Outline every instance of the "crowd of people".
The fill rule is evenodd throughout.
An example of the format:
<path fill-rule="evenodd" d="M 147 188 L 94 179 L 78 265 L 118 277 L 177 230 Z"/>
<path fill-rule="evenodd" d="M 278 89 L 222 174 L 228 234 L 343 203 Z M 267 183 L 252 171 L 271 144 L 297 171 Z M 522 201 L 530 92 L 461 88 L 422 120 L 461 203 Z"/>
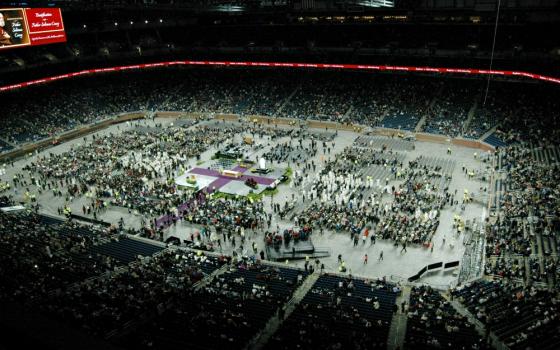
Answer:
<path fill-rule="evenodd" d="M 217 268 L 221 265 L 218 260 L 195 254 L 170 251 L 165 251 L 161 254 L 129 265 L 115 273 L 84 281 L 72 287 L 53 294 L 48 295 L 40 305 L 41 310 L 48 314 L 79 326 L 94 334 L 104 336 L 112 331 L 121 330 L 125 323 L 147 315 L 152 316 L 163 312 L 174 302 L 186 296 L 193 285 L 205 277 L 200 265 L 210 263 Z"/>
<path fill-rule="evenodd" d="M 0 137 L 13 143 L 18 144 L 37 141 L 48 137 L 52 137 L 79 126 L 91 124 L 114 116 L 121 113 L 147 110 L 153 96 L 164 88 L 162 76 L 154 72 L 150 72 L 145 75 L 141 73 L 132 73 L 124 79 L 121 74 L 94 77 L 83 77 L 38 87 L 26 90 L 6 93 L 4 97 L 9 103 L 5 103 L 5 115 L 14 117 L 4 119 L 7 127 L 0 130 Z M 160 92 L 159 96 L 163 98 L 164 94 Z M 68 101 L 60 104 L 60 100 Z M 161 86 L 159 90 L 153 87 Z"/>
<path fill-rule="evenodd" d="M 10 183 L 0 183 L 0 191 L 13 187 L 35 204 L 35 195 L 29 188 L 65 199 L 66 204 L 85 196 L 83 214 L 95 218 L 113 204 L 147 217 L 141 236 L 163 240 L 162 229 L 182 221 L 198 228 L 190 237 L 190 242 L 203 242 L 215 250 L 227 242 L 234 248 L 233 257 L 210 258 L 196 253 L 177 254 L 169 250 L 115 272 L 118 263 L 110 256 L 89 253 L 93 247 L 118 238 L 116 229 L 87 228 L 88 234 L 76 234 L 77 223 L 49 223 L 38 214 L 15 215 L 0 213 L 0 231 L 11 233 L 0 237 L 0 275 L 6 278 L 0 286 L 0 299 L 39 303 L 42 311 L 76 323 L 94 334 L 105 335 L 136 319 L 147 319 L 170 328 L 143 330 L 139 347 L 166 347 L 164 332 L 178 325 L 190 324 L 190 333 L 182 336 L 186 344 L 197 344 L 197 334 L 208 328 L 215 346 L 244 345 L 284 303 L 304 278 L 256 262 L 257 247 L 244 242 L 249 233 L 260 232 L 268 242 L 329 230 L 348 233 L 354 245 L 375 244 L 376 239 L 387 239 L 406 250 L 408 244 L 432 245 L 442 208 L 459 204 L 448 188 L 452 172 L 429 157 L 420 157 L 405 164 L 400 153 L 352 145 L 325 162 L 321 172 L 310 158 L 320 152 L 329 156 L 336 143 L 327 139 L 302 142 L 309 134 L 245 123 L 234 126 L 217 123 L 202 126 L 190 124 L 131 128 L 125 133 L 88 137 L 65 153 L 37 155 Z M 486 224 L 486 274 L 497 282 L 477 282 L 452 292 L 470 311 L 511 348 L 524 348 L 537 339 L 545 339 L 546 345 L 559 344 L 558 328 L 560 272 L 558 260 L 560 191 L 558 163 L 546 163 L 534 158 L 534 150 L 557 145 L 556 117 L 547 125 L 541 112 L 557 113 L 555 100 L 535 109 L 536 98 L 525 107 L 492 93 L 487 104 L 474 113 L 469 130 L 461 130 L 473 100 L 470 88 L 446 93 L 449 84 L 408 78 L 410 98 L 396 92 L 402 85 L 391 78 L 358 78 L 359 92 L 349 88 L 346 78 L 335 84 L 336 73 L 313 75 L 309 81 L 287 78 L 275 73 L 259 73 L 266 77 L 273 76 L 286 85 L 270 83 L 248 74 L 236 79 L 224 73 L 205 71 L 172 76 L 173 87 L 155 72 L 142 82 L 145 73 L 134 73 L 131 80 L 102 75 L 84 89 L 75 85 L 68 105 L 60 106 L 46 94 L 20 112 L 22 119 L 7 118 L 7 127 L 0 130 L 0 137 L 14 144 L 36 140 L 125 111 L 165 109 L 187 111 L 308 118 L 379 126 L 384 118 L 412 114 L 414 121 L 427 114 L 425 131 L 478 138 L 492 127 L 511 145 L 498 149 L 495 158 L 506 189 L 498 193 L 500 209 Z M 185 164 L 208 149 L 229 144 L 236 134 L 273 138 L 290 136 L 295 139 L 274 147 L 264 156 L 269 161 L 296 163 L 292 186 L 300 190 L 301 207 L 290 217 L 299 230 L 275 230 L 262 202 L 194 195 L 177 187 L 174 178 L 185 173 Z M 436 292 L 427 287 L 412 289 L 407 345 L 443 347 L 455 344 L 460 348 L 479 349 L 485 348 L 468 323 Z M 304 302 L 296 308 L 304 322 L 297 332 L 288 328 L 300 344 L 310 344 L 308 335 L 326 331 L 333 325 L 349 326 L 356 338 L 348 343 L 356 348 L 386 345 L 361 331 L 388 326 L 386 319 L 372 321 L 344 303 L 345 296 L 353 292 L 352 281 L 343 281 L 341 285 L 313 289 L 310 294 L 327 301 L 326 305 Z M 195 289 L 197 282 L 231 259 L 236 260 L 227 273 L 210 280 L 202 289 Z M 311 315 L 331 311 L 332 323 L 315 322 Z M 10 116 L 26 92 L 6 105 Z M 382 306 L 374 297 L 366 301 L 375 311 Z M 431 90 L 441 91 L 430 110 Z M 2 206 L 14 204 L 8 197 L 1 197 Z M 278 202 L 272 211 L 284 218 Z M 57 94 L 67 88 L 54 85 Z M 102 91 L 108 80 L 115 84 Z M 273 340 L 281 342 L 287 333 Z"/>
<path fill-rule="evenodd" d="M 348 147 L 334 159 L 326 164 L 324 169 L 312 179 L 310 188 L 302 190 L 304 201 L 308 196 L 310 204 L 300 213 L 295 216 L 296 225 L 307 225 L 337 231 L 349 232 L 352 240 L 369 239 L 373 245 L 376 236 L 385 239 L 389 239 L 398 244 L 421 243 L 430 243 L 439 225 L 439 212 L 446 205 L 455 204 L 447 188 L 438 188 L 432 183 L 434 179 L 450 179 L 450 174 L 444 172 L 440 166 L 420 163 L 422 159 L 410 161 L 406 168 L 397 154 L 391 151 L 377 151 Z M 365 174 L 371 166 L 388 169 L 384 174 L 389 177 L 375 179 L 371 176 L 355 176 Z M 393 201 L 387 202 L 382 200 L 384 195 L 392 196 Z M 388 183 L 396 179 L 404 182 L 395 186 Z M 307 177 L 301 185 L 305 189 Z"/>
<path fill-rule="evenodd" d="M 455 137 L 463 133 L 464 126 L 468 118 L 468 113 L 474 105 L 478 84 L 475 82 L 463 81 L 447 82 L 441 85 L 440 92 L 436 98 L 433 105 L 428 111 L 426 121 L 422 128 L 425 132 Z"/>
<path fill-rule="evenodd" d="M 507 174 L 505 182 L 505 191 L 498 193 L 500 202 L 500 208 L 496 222 L 487 226 L 487 256 L 495 255 L 502 256 L 518 254 L 526 257 L 533 256 L 547 257 L 547 264 L 542 266 L 540 260 L 533 259 L 529 264 L 531 271 L 523 274 L 530 274 L 532 280 L 549 280 L 553 283 L 558 283 L 557 260 L 549 256 L 558 245 L 559 212 L 560 204 L 556 195 L 560 190 L 558 186 L 559 177 L 556 164 L 551 164 L 540 161 L 533 156 L 531 146 L 527 143 L 522 143 L 504 148 L 498 151 L 497 158 L 500 163 L 501 171 Z"/>
<path fill-rule="evenodd" d="M 503 130 L 510 128 L 507 134 L 507 141 L 516 143 L 498 150 L 495 157 L 497 174 L 502 174 L 503 188 L 495 194 L 499 201 L 496 220 L 487 225 L 486 240 L 487 265 L 485 273 L 494 277 L 494 282 L 476 282 L 456 291 L 466 306 L 512 349 L 524 349 L 530 345 L 534 348 L 544 339 L 542 347 L 558 345 L 560 341 L 553 335 L 558 333 L 558 292 L 560 270 L 557 257 L 553 255 L 558 246 L 559 213 L 557 164 L 538 157 L 539 152 L 545 152 L 550 147 L 557 147 L 557 141 L 552 140 L 557 131 L 551 126 L 544 127 L 544 119 L 527 117 L 529 110 L 524 107 L 523 117 L 528 123 L 509 124 L 513 118 L 521 118 L 519 110 L 513 104 L 501 126 Z"/>
<path fill-rule="evenodd" d="M 123 340 L 127 348 L 138 348 L 163 349 L 191 347 L 217 348 L 226 347 L 237 349 L 243 348 L 256 333 L 265 326 L 269 319 L 279 311 L 290 297 L 295 289 L 301 285 L 305 276 L 301 270 L 274 267 L 260 264 L 250 259 L 241 259 L 227 266 L 227 270 L 214 278 L 201 288 L 186 292 L 182 298 L 171 301 L 169 307 L 163 312 L 158 314 L 152 321 Z"/>
<path fill-rule="evenodd" d="M 0 299 L 20 302 L 39 301 L 45 298 L 50 291 L 111 270 L 118 265 L 116 261 L 110 257 L 92 253 L 92 247 L 114 238 L 116 232 L 111 229 L 87 228 L 70 222 L 64 223 L 56 221 L 52 222 L 46 217 L 32 213 L 22 213 L 12 214 L 0 212 L 0 246 L 0 274 L 2 281 L 0 288 Z M 6 198 L 5 204 L 12 202 Z"/>
<path fill-rule="evenodd" d="M 277 164 L 284 163 L 292 164 L 299 163 L 305 163 L 310 158 L 315 156 L 317 152 L 316 142 L 312 141 L 309 145 L 303 145 L 303 140 L 301 137 L 298 142 L 292 142 L 291 137 L 290 140 L 283 143 L 277 144 L 266 153 L 261 156 L 272 163 L 276 162 Z"/>
<path fill-rule="evenodd" d="M 453 294 L 491 331 L 511 349 L 544 348 L 556 348 L 560 344 L 558 315 L 560 302 L 558 293 L 560 273 L 557 251 L 559 244 L 559 210 L 558 163 L 554 157 L 541 156 L 558 147 L 556 125 L 559 119 L 546 117 L 552 115 L 558 100 L 548 97 L 546 102 L 538 96 L 543 87 L 537 86 L 527 89 L 520 85 L 513 84 L 507 94 L 514 94 L 518 97 L 505 104 L 503 96 L 489 95 L 487 104 L 481 111 L 493 116 L 492 123 L 475 115 L 474 122 L 488 122 L 497 125 L 496 135 L 507 145 L 498 149 L 495 155 L 495 178 L 502 183 L 494 194 L 497 198 L 496 217 L 491 219 L 486 226 L 486 275 L 492 276 L 495 281 L 478 281 L 456 288 Z"/>
<path fill-rule="evenodd" d="M 0 131 L 0 138 L 16 145 L 58 135 L 77 126 L 94 123 L 125 112 L 145 111 L 149 113 L 155 110 L 170 111 L 236 114 L 244 116 L 257 115 L 335 121 L 343 123 L 356 123 L 371 127 L 381 126 L 413 130 L 422 117 L 427 117 L 423 130 L 452 136 L 464 135 L 469 138 L 478 138 L 493 127 L 498 126 L 497 135 L 509 142 L 519 139 L 518 125 L 524 125 L 524 132 L 539 123 L 532 118 L 524 118 L 529 113 L 541 120 L 539 113 L 554 110 L 557 102 L 544 100 L 532 92 L 525 101 L 532 101 L 528 106 L 521 106 L 513 93 L 501 94 L 503 85 L 492 90 L 485 105 L 480 101 L 469 126 L 463 125 L 475 99 L 480 98 L 480 81 L 450 79 L 441 81 L 428 77 L 392 76 L 377 76 L 355 73 L 349 75 L 338 72 L 246 70 L 183 70 L 179 68 L 174 68 L 173 74 L 161 74 L 160 70 L 129 72 L 77 78 L 12 93 L 5 93 L 7 103 L 3 106 L 6 117 L 6 127 Z M 70 102 L 64 104 L 58 103 L 61 98 Z M 527 94 L 519 87 L 514 90 Z"/>
<path fill-rule="evenodd" d="M 18 303 L 34 307 L 45 315 L 80 328 L 93 335 L 110 338 L 117 344 L 127 338 L 126 347 L 167 348 L 169 344 L 161 341 L 167 337 L 174 343 L 227 345 L 242 348 L 291 297 L 296 288 L 300 286 L 307 273 L 300 269 L 282 268 L 261 264 L 253 257 L 210 256 L 197 252 L 168 248 L 154 255 L 135 259 L 130 264 L 122 265 L 110 256 L 94 253 L 96 247 L 101 247 L 118 238 L 118 231 L 115 227 L 104 229 L 71 222 L 66 222 L 27 212 L 0 214 L 0 227 L 3 233 L 0 239 L 0 274 L 3 282 L 0 288 L 0 301 Z M 199 288 L 199 282 L 224 265 L 228 268 Z M 127 339 L 130 328 L 138 330 L 138 334 Z M 157 327 L 141 327 L 146 321 L 153 322 Z M 179 335 L 171 332 L 178 326 L 183 330 Z M 8 204 L 14 204 L 7 198 L 2 198 Z M 185 324 L 189 325 L 185 334 Z"/>
<path fill-rule="evenodd" d="M 489 91 L 486 101 L 481 93 L 474 117 L 470 124 L 470 129 L 465 131 L 465 137 L 478 138 L 495 126 L 496 128 L 493 134 L 506 145 L 529 142 L 538 145 L 546 145 L 557 144 L 559 121 L 556 117 L 548 117 L 556 115 L 559 107 L 558 91 L 543 85 L 534 84 L 529 87 L 525 84 L 517 83 L 502 83 L 495 83 L 495 87 Z"/>
<path fill-rule="evenodd" d="M 387 347 L 387 337 L 390 323 L 390 319 L 396 310 L 395 300 L 400 290 L 398 286 L 387 283 L 383 280 L 368 280 L 356 279 L 351 276 L 343 277 L 327 275 L 322 275 L 314 286 L 297 306 L 291 315 L 284 320 L 278 332 L 272 336 L 269 346 L 276 349 L 312 348 L 337 349 L 381 349 Z"/>
<path fill-rule="evenodd" d="M 53 191 L 53 195 L 64 197 L 67 202 L 83 195 L 90 200 L 94 215 L 105 209 L 109 203 L 130 209 L 153 218 L 169 213 L 181 204 L 187 202 L 189 194 L 178 189 L 174 181 L 176 176 L 186 171 L 185 165 L 191 159 L 199 155 L 213 145 L 221 144 L 235 135 L 235 131 L 223 128 L 205 126 L 189 129 L 188 125 L 165 128 L 151 128 L 131 131 L 117 135 L 95 136 L 65 153 L 40 156 L 24 168 L 29 174 L 34 184 L 44 191 Z"/>
<path fill-rule="evenodd" d="M 414 349 L 417 348 L 449 348 L 469 350 L 484 349 L 491 349 L 487 341 L 481 338 L 470 321 L 466 317 L 462 315 L 437 291 L 428 286 L 412 287 L 408 307 L 404 305 L 408 319 L 407 324 L 405 343 L 406 348 Z"/>
<path fill-rule="evenodd" d="M 523 257 L 505 257 L 503 258 L 498 258 L 493 261 L 490 260 L 486 262 L 485 274 L 490 275 L 495 275 L 501 278 L 515 279 L 523 281 L 525 278 L 526 272 L 525 261 Z"/>
<path fill-rule="evenodd" d="M 517 282 L 502 280 L 490 282 L 482 280 L 474 282 L 458 288 L 452 292 L 457 299 L 468 307 L 469 311 L 487 327 L 488 331 L 493 331 L 510 349 L 543 348 L 556 348 L 560 343 L 560 339 L 558 330 L 560 326 L 560 297 L 558 289 L 542 289 L 534 287 L 525 287 Z"/>

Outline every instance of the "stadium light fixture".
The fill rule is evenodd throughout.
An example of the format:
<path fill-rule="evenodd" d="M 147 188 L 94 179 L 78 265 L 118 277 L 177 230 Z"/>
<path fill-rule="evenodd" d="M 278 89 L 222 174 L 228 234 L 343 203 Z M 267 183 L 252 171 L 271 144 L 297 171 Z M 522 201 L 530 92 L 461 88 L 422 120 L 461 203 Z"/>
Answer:
<path fill-rule="evenodd" d="M 384 8 L 390 7 L 394 7 L 394 1 L 392 0 L 362 0 L 355 3 L 358 5 L 371 8 L 377 8 L 386 7 Z"/>
<path fill-rule="evenodd" d="M 219 5 L 214 8 L 215 11 L 220 12 L 232 12 L 230 13 L 237 12 L 241 12 L 245 11 L 245 6 L 243 6 L 227 4 L 228 5 Z"/>

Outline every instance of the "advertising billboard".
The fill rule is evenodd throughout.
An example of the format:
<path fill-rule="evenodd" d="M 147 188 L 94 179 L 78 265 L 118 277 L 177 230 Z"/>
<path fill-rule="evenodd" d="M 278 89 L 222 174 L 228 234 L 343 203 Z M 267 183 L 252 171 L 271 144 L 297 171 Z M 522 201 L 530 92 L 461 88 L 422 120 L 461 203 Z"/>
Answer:
<path fill-rule="evenodd" d="M 60 8 L 0 8 L 0 50 L 29 46 L 42 45 L 54 43 L 65 42 L 66 36 Z"/>

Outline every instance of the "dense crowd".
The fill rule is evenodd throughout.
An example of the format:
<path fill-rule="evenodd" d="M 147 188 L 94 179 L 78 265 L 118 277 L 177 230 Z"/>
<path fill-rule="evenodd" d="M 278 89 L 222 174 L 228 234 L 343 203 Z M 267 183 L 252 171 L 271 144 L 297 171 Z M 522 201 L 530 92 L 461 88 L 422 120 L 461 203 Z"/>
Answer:
<path fill-rule="evenodd" d="M 310 158 L 316 155 L 317 151 L 314 140 L 308 145 L 303 145 L 303 140 L 301 137 L 298 142 L 293 142 L 291 137 L 289 141 L 275 145 L 266 153 L 261 156 L 271 162 L 292 164 L 299 163 L 305 163 Z"/>
<path fill-rule="evenodd" d="M 346 123 L 356 123 L 372 127 L 380 126 L 413 130 L 425 115 L 426 122 L 422 130 L 452 136 L 463 135 L 470 138 L 478 138 L 493 127 L 498 126 L 495 135 L 507 142 L 518 141 L 523 133 L 542 125 L 542 117 L 557 110 L 557 103 L 553 98 L 543 102 L 542 93 L 530 93 L 515 84 L 513 90 L 528 96 L 520 100 L 505 83 L 499 83 L 491 90 L 486 103 L 478 101 L 472 119 L 466 126 L 467 114 L 475 105 L 474 101 L 480 98 L 480 81 L 450 79 L 442 81 L 427 77 L 395 76 L 377 76 L 357 73 L 345 74 L 338 72 L 246 70 L 212 70 L 208 69 L 188 70 L 173 68 L 173 74 L 161 74 L 160 70 L 120 73 L 78 78 L 11 93 L 5 93 L 7 102 L 4 106 L 6 128 L 0 130 L 0 139 L 17 145 L 57 135 L 78 126 L 97 122 L 124 112 L 142 111 L 149 113 L 154 110 L 267 116 L 325 120 Z M 6 150 L 12 146 L 4 142 L 0 142 Z M 538 90 L 546 90 L 546 87 L 534 87 Z M 69 103 L 58 103 L 62 98 Z"/>
<path fill-rule="evenodd" d="M 8 185 L 25 192 L 31 200 L 29 186 L 65 199 L 67 203 L 84 196 L 83 214 L 97 216 L 111 204 L 129 209 L 149 219 L 141 235 L 157 239 L 156 230 L 184 221 L 202 228 L 191 235 L 190 241 L 208 242 L 215 248 L 228 241 L 234 248 L 239 240 L 241 258 L 210 258 L 194 253 L 177 254 L 168 250 L 149 259 L 139 261 L 114 272 L 119 263 L 110 255 L 92 254 L 94 247 L 119 239 L 117 229 L 84 228 L 74 223 L 51 223 L 38 214 L 12 215 L 0 213 L 0 231 L 10 233 L 0 236 L 0 299 L 40 303 L 42 311 L 73 322 L 95 334 L 105 335 L 141 318 L 150 325 L 167 324 L 162 328 L 146 326 L 135 346 L 165 348 L 169 337 L 166 333 L 187 325 L 190 333 L 176 336 L 186 344 L 199 344 L 198 335 L 206 329 L 215 346 L 243 345 L 284 305 L 304 277 L 245 258 L 246 232 L 265 232 L 269 238 L 281 233 L 271 228 L 272 217 L 259 202 L 194 195 L 175 186 L 174 178 L 185 173 L 184 164 L 211 148 L 231 144 L 235 135 L 250 135 L 270 138 L 293 137 L 264 153 L 268 161 L 297 163 L 292 185 L 301 190 L 302 208 L 291 217 L 304 234 L 325 229 L 347 232 L 354 243 L 388 239 L 396 245 L 432 244 L 442 208 L 458 204 L 448 187 L 452 170 L 425 156 L 404 164 L 399 152 L 349 147 L 326 162 L 323 171 L 316 172 L 316 163 L 306 161 L 321 148 L 328 155 L 336 144 L 327 138 L 303 142 L 311 134 L 245 124 L 233 126 L 218 123 L 192 127 L 190 123 L 164 127 L 134 127 L 126 133 L 93 136 L 62 154 L 37 155 L 11 183 L 0 183 L 0 191 Z M 448 93 L 449 84 L 407 78 L 409 95 L 398 92 L 402 85 L 391 78 L 358 78 L 359 92 L 349 88 L 350 80 L 335 80 L 336 73 L 291 80 L 276 73 L 260 73 L 281 83 L 268 82 L 243 71 L 239 79 L 216 72 L 192 73 L 192 80 L 182 80 L 184 72 L 168 81 L 153 73 L 145 81 L 107 76 L 97 78 L 85 89 L 73 88 L 67 105 L 58 105 L 46 94 L 19 112 L 24 118 L 7 118 L 7 127 L 0 130 L 0 137 L 12 143 L 34 141 L 124 111 L 165 109 L 217 113 L 253 114 L 381 125 L 384 120 L 400 126 L 414 124 L 427 115 L 424 131 L 477 138 L 496 125 L 499 137 L 512 144 L 496 151 L 497 173 L 504 174 L 505 189 L 499 196 L 500 209 L 486 227 L 486 274 L 495 277 L 497 282 L 475 282 L 452 292 L 480 320 L 511 348 L 522 349 L 540 338 L 545 346 L 560 344 L 558 322 L 559 306 L 558 291 L 543 288 L 560 286 L 560 266 L 552 248 L 559 246 L 560 183 L 558 163 L 545 163 L 536 159 L 533 151 L 558 137 L 555 100 L 534 109 L 537 99 L 531 92 L 523 94 L 534 99 L 525 106 L 491 93 L 487 104 L 476 109 L 468 130 L 463 130 L 476 84 Z M 310 346 L 309 334 L 327 332 L 332 324 L 352 328 L 356 338 L 345 343 L 325 336 L 325 347 L 384 347 L 385 342 L 362 331 L 389 327 L 386 319 L 366 317 L 345 300 L 355 298 L 352 279 L 327 288 L 315 288 L 309 293 L 325 303 L 304 302 L 296 307 L 302 326 L 287 323 L 287 333 L 279 333 L 272 341 L 281 342 L 291 333 L 294 343 Z M 426 286 L 412 289 L 406 346 L 455 347 L 481 350 L 485 346 L 464 317 L 457 314 L 446 299 Z M 199 289 L 194 286 L 210 272 L 233 259 L 228 271 Z M 379 299 L 359 296 L 356 303 L 382 309 Z M 13 115 L 26 92 L 7 105 L 8 115 Z M 330 311 L 331 323 L 313 317 Z M 441 92 L 430 108 L 432 89 Z M 553 116 L 545 128 L 543 111 Z M 1 197 L 1 205 L 13 204 L 9 198 Z M 387 288 L 384 282 L 367 288 Z M 67 89 L 55 85 L 58 94 Z M 280 213 L 279 203 L 272 211 Z"/>
<path fill-rule="evenodd" d="M 542 348 L 556 348 L 560 343 L 558 336 L 560 328 L 558 319 L 560 303 L 558 293 L 560 277 L 560 267 L 556 254 L 559 244 L 559 209 L 558 164 L 548 158 L 538 155 L 559 144 L 552 139 L 557 130 L 544 130 L 538 121 L 531 121 L 535 129 L 525 134 L 526 124 L 520 124 L 508 134 L 519 143 L 499 149 L 496 156 L 498 174 L 505 173 L 503 191 L 496 194 L 499 198 L 499 207 L 497 221 L 487 225 L 487 264 L 485 273 L 494 277 L 494 282 L 481 281 L 459 288 L 454 292 L 476 317 L 480 320 L 511 349 Z"/>
<path fill-rule="evenodd" d="M 501 207 L 496 224 L 488 226 L 487 241 L 487 254 L 499 255 L 506 253 L 522 254 L 527 256 L 536 252 L 534 246 L 537 236 L 546 239 L 558 240 L 558 223 L 560 203 L 556 194 L 560 192 L 559 183 L 559 174 L 556 169 L 557 165 L 542 163 L 533 158 L 530 147 L 526 145 L 516 145 L 499 150 L 497 156 L 503 166 L 501 170 L 507 173 L 506 190 L 501 196 L 500 201 Z"/>
<path fill-rule="evenodd" d="M 488 260 L 486 264 L 485 274 L 490 275 L 495 275 L 500 278 L 517 279 L 523 281 L 525 278 L 526 271 L 524 257 L 505 257 L 503 258 L 499 258 L 494 261 Z"/>
<path fill-rule="evenodd" d="M 119 239 L 114 228 L 103 230 L 96 227 L 61 221 L 32 213 L 20 212 L 7 214 L 0 213 L 0 227 L 3 233 L 0 243 L 1 258 L 0 273 L 3 282 L 0 288 L 0 302 L 15 302 L 34 307 L 45 315 L 81 328 L 92 334 L 109 338 L 118 343 L 132 330 L 138 329 L 139 333 L 124 343 L 128 347 L 170 348 L 162 339 L 169 336 L 173 343 L 181 341 L 185 344 L 220 344 L 242 348 L 291 297 L 295 289 L 301 285 L 306 274 L 303 270 L 262 265 L 254 259 L 245 257 L 207 256 L 201 253 L 170 248 L 152 256 L 137 257 L 129 264 L 121 265 L 109 255 L 93 253 Z M 227 263 L 227 269 L 204 285 L 198 284 L 201 280 Z M 178 335 L 171 332 L 174 327 L 184 328 L 185 323 L 189 325 L 188 332 Z M 153 321 L 156 326 L 143 329 L 142 324 Z"/>
<path fill-rule="evenodd" d="M 185 126 L 172 126 L 168 128 L 155 128 L 137 129 L 117 135 L 98 136 L 61 154 L 50 154 L 39 157 L 24 168 L 29 174 L 33 184 L 44 191 L 53 191 L 53 195 L 64 197 L 68 202 L 84 194 L 90 201 L 94 216 L 107 207 L 108 202 L 143 214 L 151 218 L 158 217 L 176 210 L 178 206 L 188 201 L 189 194 L 178 189 L 174 181 L 175 177 L 185 172 L 185 162 L 207 150 L 210 146 L 220 144 L 233 137 L 238 130 L 208 126 L 197 127 L 188 130 Z"/>
<path fill-rule="evenodd" d="M 324 169 L 311 180 L 307 176 L 302 182 L 304 203 L 308 196 L 310 204 L 296 218 L 297 223 L 337 231 L 349 232 L 352 240 L 369 239 L 374 242 L 376 236 L 393 241 L 397 244 L 420 243 L 430 243 L 439 225 L 439 211 L 446 205 L 454 204 L 451 193 L 445 188 L 435 187 L 433 180 L 450 179 L 450 175 L 442 170 L 441 166 L 423 164 L 421 159 L 409 162 L 408 167 L 404 167 L 398 153 L 382 150 L 347 148 L 333 160 L 327 163 Z M 375 178 L 371 176 L 361 177 L 371 166 L 385 169 L 384 178 Z M 396 186 L 388 183 L 396 179 L 404 181 Z M 391 196 L 393 200 L 382 202 L 384 195 Z M 305 190 L 307 181 L 312 181 L 309 189 Z"/>
<path fill-rule="evenodd" d="M 0 130 L 0 137 L 16 144 L 36 141 L 43 138 L 55 136 L 63 132 L 79 126 L 94 123 L 114 116 L 120 113 L 146 110 L 155 96 L 164 97 L 162 89 L 165 89 L 162 76 L 153 72 L 144 75 L 140 73 L 133 73 L 124 80 L 121 74 L 113 75 L 106 75 L 94 78 L 84 77 L 37 87 L 29 90 L 13 92 L 5 94 L 6 101 L 11 101 L 4 105 L 5 116 L 13 116 L 5 119 L 6 127 Z M 59 99 L 67 102 L 61 104 Z"/>
<path fill-rule="evenodd" d="M 506 145 L 526 142 L 538 145 L 544 145 L 557 144 L 559 121 L 557 114 L 559 107 L 558 90 L 550 89 L 545 85 L 533 84 L 529 85 L 518 83 L 505 83 L 495 83 L 494 88 L 490 90 L 486 100 L 481 96 L 469 130 L 465 132 L 465 137 L 478 138 L 487 131 L 495 127 L 494 135 Z"/>
<path fill-rule="evenodd" d="M 458 287 L 453 293 L 481 322 L 511 349 L 557 348 L 560 343 L 558 314 L 560 303 L 558 293 L 560 270 L 556 254 L 560 242 L 559 229 L 560 210 L 557 160 L 552 156 L 542 156 L 558 146 L 556 125 L 558 121 L 553 111 L 558 99 L 550 98 L 544 101 L 536 95 L 543 90 L 537 86 L 529 89 L 513 84 L 509 93 L 515 93 L 519 98 L 506 105 L 498 96 L 490 94 L 487 106 L 482 110 L 491 115 L 501 115 L 500 120 L 492 122 L 498 124 L 496 134 L 507 146 L 498 149 L 495 157 L 496 171 L 495 175 L 501 183 L 496 194 L 498 201 L 495 218 L 486 227 L 486 251 L 487 259 L 485 273 L 495 278 L 493 282 L 482 280 Z M 541 103 L 540 107 L 534 107 L 534 103 Z M 475 116 L 475 120 L 485 120 Z"/>
<path fill-rule="evenodd" d="M 91 253 L 91 248 L 112 238 L 115 232 L 110 230 L 103 230 L 95 228 L 85 228 L 73 223 L 52 222 L 46 217 L 33 213 L 5 214 L 0 211 L 0 252 L 0 274 L 2 281 L 0 288 L 0 299 L 4 300 L 25 301 L 37 301 L 45 297 L 50 291 L 101 273 L 112 270 L 117 264 L 111 257 Z"/>
<path fill-rule="evenodd" d="M 469 111 L 473 107 L 478 84 L 476 82 L 462 81 L 457 81 L 453 82 L 447 81 L 441 87 L 433 105 L 428 112 L 428 116 L 425 124 L 423 128 L 426 132 L 445 135 L 455 137 L 463 133 L 463 128 L 468 118 Z"/>

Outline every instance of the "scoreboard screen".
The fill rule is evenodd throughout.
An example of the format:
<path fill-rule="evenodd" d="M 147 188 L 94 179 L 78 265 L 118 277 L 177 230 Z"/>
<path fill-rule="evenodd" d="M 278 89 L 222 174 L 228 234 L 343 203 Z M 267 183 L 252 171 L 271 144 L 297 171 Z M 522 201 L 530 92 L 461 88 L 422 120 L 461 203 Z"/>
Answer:
<path fill-rule="evenodd" d="M 0 8 L 0 50 L 29 46 L 42 45 L 55 43 L 66 42 L 66 35 L 62 18 L 61 10 L 58 8 Z"/>

